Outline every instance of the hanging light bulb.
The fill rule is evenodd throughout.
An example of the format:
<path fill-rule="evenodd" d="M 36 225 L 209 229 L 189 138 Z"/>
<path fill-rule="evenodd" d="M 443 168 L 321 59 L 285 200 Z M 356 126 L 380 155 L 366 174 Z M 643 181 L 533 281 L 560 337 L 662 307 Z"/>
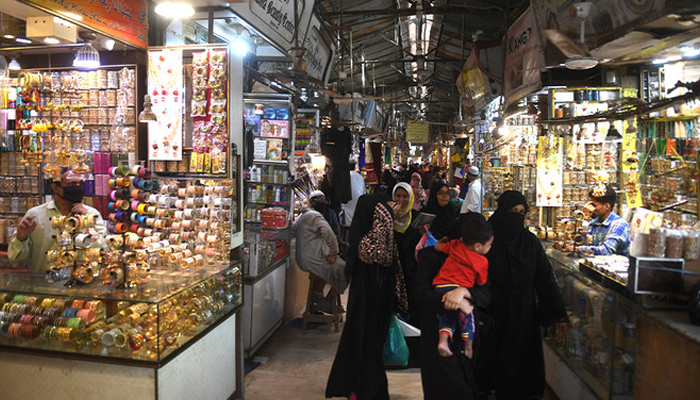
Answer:
<path fill-rule="evenodd" d="M 14 71 L 21 70 L 21 66 L 17 60 L 16 59 L 14 56 L 8 65 L 8 69 Z"/>
<path fill-rule="evenodd" d="M 90 69 L 95 69 L 100 67 L 100 58 L 99 53 L 92 45 L 90 41 L 86 41 L 83 47 L 79 49 L 73 62 L 74 67 Z"/>
<path fill-rule="evenodd" d="M 139 122 L 144 123 L 152 121 L 157 121 L 157 117 L 155 113 L 154 113 L 152 109 L 152 105 L 150 95 L 146 94 L 144 97 L 144 107 L 138 118 Z"/>

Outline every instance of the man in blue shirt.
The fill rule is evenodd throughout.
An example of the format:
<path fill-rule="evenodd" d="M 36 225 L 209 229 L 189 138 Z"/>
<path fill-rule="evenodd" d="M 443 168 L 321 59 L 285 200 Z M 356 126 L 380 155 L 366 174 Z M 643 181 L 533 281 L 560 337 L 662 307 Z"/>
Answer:
<path fill-rule="evenodd" d="M 592 238 L 592 245 L 582 246 L 578 247 L 578 251 L 585 255 L 608 255 L 610 254 L 629 255 L 630 240 L 629 231 L 629 225 L 626 220 L 616 214 L 613 210 L 617 197 L 615 190 L 609 186 L 605 186 L 605 190 L 597 189 L 592 190 L 589 194 L 594 209 L 592 213 L 593 219 L 590 224 L 590 230 L 589 234 Z"/>

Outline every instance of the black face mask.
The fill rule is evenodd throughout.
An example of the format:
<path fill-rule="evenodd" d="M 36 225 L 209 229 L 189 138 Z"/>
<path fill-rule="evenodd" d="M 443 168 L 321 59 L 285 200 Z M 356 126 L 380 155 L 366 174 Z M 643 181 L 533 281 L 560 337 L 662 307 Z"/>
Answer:
<path fill-rule="evenodd" d="M 82 183 L 76 186 L 61 186 L 63 190 L 63 195 L 58 195 L 68 201 L 74 204 L 82 202 L 85 195 L 85 185 L 86 184 Z"/>

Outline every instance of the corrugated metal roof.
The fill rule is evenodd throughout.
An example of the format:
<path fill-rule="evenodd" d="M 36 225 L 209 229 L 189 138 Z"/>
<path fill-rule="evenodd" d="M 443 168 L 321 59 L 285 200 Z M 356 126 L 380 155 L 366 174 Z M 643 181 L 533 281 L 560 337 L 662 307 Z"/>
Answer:
<path fill-rule="evenodd" d="M 445 0 L 411 2 L 402 0 L 318 0 L 316 4 L 316 10 L 333 36 L 339 49 L 335 65 L 334 78 L 339 71 L 348 72 L 348 78 L 342 81 L 332 78 L 330 82 L 337 82 L 335 89 L 341 93 L 348 93 L 352 91 L 366 95 L 392 97 L 392 101 L 383 103 L 385 108 L 395 107 L 398 111 L 412 118 L 425 118 L 431 121 L 446 121 L 455 116 L 459 101 L 455 82 L 463 64 L 475 42 L 484 47 L 499 45 L 506 28 L 506 13 L 517 16 L 529 4 L 528 0 Z M 363 66 L 365 79 L 362 85 Z M 353 57 L 351 68 L 350 57 L 351 53 Z M 419 26 L 424 28 L 418 33 Z M 422 40 L 417 44 L 419 35 Z"/>

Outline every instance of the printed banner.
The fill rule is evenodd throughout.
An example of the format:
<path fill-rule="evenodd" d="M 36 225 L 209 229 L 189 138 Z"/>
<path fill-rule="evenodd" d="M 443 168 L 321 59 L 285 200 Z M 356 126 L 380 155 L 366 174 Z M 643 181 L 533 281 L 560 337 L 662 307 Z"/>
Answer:
<path fill-rule="evenodd" d="M 623 128 L 622 155 L 622 177 L 624 188 L 626 191 L 626 199 L 628 208 L 636 208 L 642 206 L 642 199 L 639 181 L 639 161 L 638 154 L 636 150 L 636 131 L 627 133 L 628 121 L 623 121 Z"/>
<path fill-rule="evenodd" d="M 563 204 L 563 173 L 562 138 L 551 136 L 539 137 L 537 160 L 537 169 L 536 206 L 551 207 L 561 207 Z"/>
<path fill-rule="evenodd" d="M 152 108 L 157 117 L 157 122 L 149 122 L 148 148 L 149 160 L 182 160 L 183 105 L 183 55 L 182 50 L 175 50 L 168 49 L 160 51 L 148 51 L 148 92 L 151 96 Z"/>
<path fill-rule="evenodd" d="M 504 90 L 505 102 L 506 107 L 542 87 L 540 69 L 545 66 L 544 55 L 532 9 L 528 9 L 509 29 L 507 35 L 506 48 Z"/>
<path fill-rule="evenodd" d="M 146 0 L 20 0 L 26 3 L 53 13 L 60 17 L 77 24 L 85 26 L 114 39 L 141 48 L 146 48 L 148 44 L 148 6 Z"/>

